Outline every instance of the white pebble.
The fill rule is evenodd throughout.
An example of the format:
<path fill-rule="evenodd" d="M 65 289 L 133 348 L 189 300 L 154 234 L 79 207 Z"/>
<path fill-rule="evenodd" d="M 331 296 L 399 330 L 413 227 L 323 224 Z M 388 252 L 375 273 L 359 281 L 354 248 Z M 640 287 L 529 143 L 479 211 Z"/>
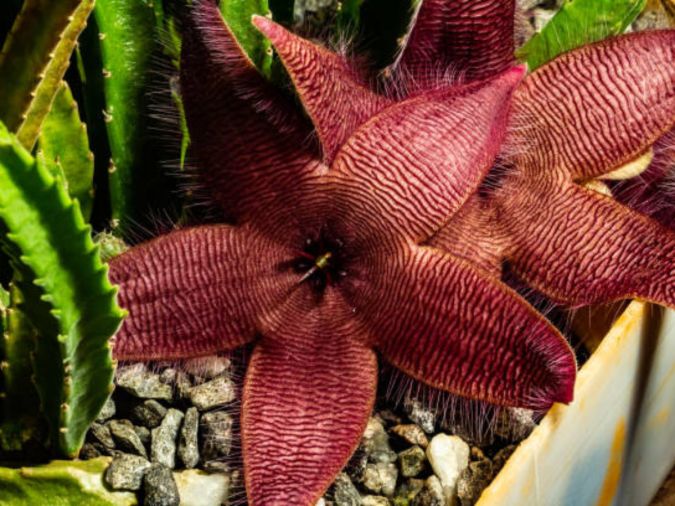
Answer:
<path fill-rule="evenodd" d="M 430 442 L 426 451 L 427 457 L 431 465 L 434 472 L 438 477 L 443 487 L 445 497 L 448 504 L 452 504 L 455 496 L 457 483 L 460 473 L 467 468 L 469 463 L 470 449 L 467 443 L 457 436 L 451 436 L 444 434 L 437 434 Z"/>

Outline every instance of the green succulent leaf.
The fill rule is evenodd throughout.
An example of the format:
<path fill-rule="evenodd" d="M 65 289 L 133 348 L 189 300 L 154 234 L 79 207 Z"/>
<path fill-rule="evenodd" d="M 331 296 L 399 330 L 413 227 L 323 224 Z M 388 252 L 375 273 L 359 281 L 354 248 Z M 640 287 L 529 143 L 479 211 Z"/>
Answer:
<path fill-rule="evenodd" d="M 219 6 L 223 17 L 233 32 L 238 41 L 262 74 L 269 78 L 271 74 L 273 55 L 271 44 L 251 23 L 252 15 L 271 16 L 268 0 L 219 0 Z"/>
<path fill-rule="evenodd" d="M 4 127 L 0 127 L 0 218 L 8 232 L 1 238 L 17 272 L 29 271 L 33 278 L 22 275 L 21 291 L 26 300 L 25 310 L 41 336 L 36 342 L 34 373 L 43 412 L 51 428 L 52 442 L 61 454 L 72 457 L 77 454 L 89 425 L 97 415 L 110 393 L 113 368 L 108 340 L 118 328 L 124 314 L 115 301 L 116 290 L 107 280 L 107 267 L 100 261 L 98 248 L 92 241 L 89 228 L 83 220 L 78 203 L 69 197 L 62 182 L 53 176 L 40 160 L 35 160 Z"/>
<path fill-rule="evenodd" d="M 516 51 L 516 56 L 527 63 L 532 71 L 561 54 L 580 46 L 601 40 L 611 36 L 623 33 L 645 7 L 646 0 L 568 0 L 538 34 L 534 35 L 528 42 Z"/>
<path fill-rule="evenodd" d="M 14 468 L 0 467 L 0 490 L 2 490 L 2 503 L 14 506 L 66 506 L 77 504 L 92 506 L 131 506 L 137 504 L 136 495 L 131 492 L 110 491 L 103 482 L 103 473 L 111 459 L 104 457 L 85 461 L 53 461 L 43 466 Z"/>
<path fill-rule="evenodd" d="M 70 61 L 70 57 L 79 36 L 93 7 L 94 0 L 26 0 L 0 53 L 0 75 L 4 76 L 0 81 L 0 120 L 4 122 L 10 130 L 16 132 L 21 143 L 28 149 L 32 148 L 38 136 L 42 123 L 50 108 Z"/>
<path fill-rule="evenodd" d="M 78 200 L 83 215 L 87 221 L 92 208 L 94 159 L 90 149 L 85 125 L 81 122 L 77 105 L 66 82 L 62 81 L 50 112 L 46 118 L 38 142 L 38 156 L 44 157 L 44 163 L 54 175 L 63 175 L 70 196 Z"/>

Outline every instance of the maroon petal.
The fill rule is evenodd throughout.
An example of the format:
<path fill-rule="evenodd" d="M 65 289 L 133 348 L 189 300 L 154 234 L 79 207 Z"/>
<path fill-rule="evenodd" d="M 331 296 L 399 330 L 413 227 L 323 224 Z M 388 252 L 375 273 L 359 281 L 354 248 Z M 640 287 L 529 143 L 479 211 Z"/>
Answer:
<path fill-rule="evenodd" d="M 579 179 L 592 178 L 611 171 L 637 158 L 645 152 L 652 143 L 675 125 L 675 30 L 637 33 L 611 39 L 570 52 L 556 59 L 527 77 L 514 96 L 514 123 L 517 128 L 513 139 L 517 164 L 534 178 L 553 172 Z"/>
<path fill-rule="evenodd" d="M 255 349 L 247 373 L 243 396 L 242 433 L 245 477 L 249 504 L 256 506 L 314 506 L 356 449 L 373 406 L 376 388 L 377 361 L 373 352 L 365 346 L 362 333 L 344 302 L 335 291 L 329 289 L 319 302 L 312 291 L 303 287 L 295 293 L 292 301 L 268 324 L 263 340 Z"/>
<path fill-rule="evenodd" d="M 313 121 L 323 148 L 325 162 L 330 163 L 340 147 L 355 129 L 376 113 L 391 103 L 388 99 L 371 91 L 363 80 L 344 58 L 319 46 L 292 34 L 279 25 L 264 17 L 255 16 L 253 21 L 263 34 L 270 39 L 292 79 L 295 87 L 304 106 Z"/>
<path fill-rule="evenodd" d="M 568 403 L 572 400 L 576 366 L 573 352 L 559 332 L 511 289 L 467 263 L 434 249 L 416 247 L 390 259 L 374 258 L 367 276 L 347 287 L 349 298 L 356 308 L 356 313 L 378 337 L 378 347 L 386 359 L 412 377 L 429 385 L 462 396 L 501 405 L 539 409 L 546 408 L 556 401 Z"/>
<path fill-rule="evenodd" d="M 422 0 L 410 38 L 400 60 L 400 64 L 404 74 L 408 74 L 422 89 L 436 86 L 440 77 L 447 73 L 458 73 L 469 80 L 483 79 L 504 71 L 514 60 L 514 20 L 515 2 L 511 0 Z"/>
<path fill-rule="evenodd" d="M 526 282 L 549 297 L 559 302 L 574 305 L 602 303 L 620 299 L 637 298 L 675 307 L 675 233 L 647 217 L 620 204 L 609 198 L 571 183 L 562 183 L 546 190 L 526 188 L 508 188 L 512 198 L 505 203 L 502 223 L 513 240 L 513 251 L 509 257 L 517 274 Z"/>
<path fill-rule="evenodd" d="M 283 299 L 297 277 L 277 268 L 290 255 L 275 244 L 248 231 L 223 225 L 200 227 L 173 232 L 136 247 L 112 260 L 110 264 L 110 281 L 120 285 L 119 304 L 130 312 L 115 338 L 113 351 L 116 358 L 122 360 L 170 359 L 203 355 L 240 346 L 253 338 L 258 317 Z"/>
<path fill-rule="evenodd" d="M 287 99 L 264 80 L 247 57 L 222 19 L 214 2 L 199 1 L 184 20 L 184 36 L 181 60 L 181 87 L 191 139 L 191 152 L 199 166 L 203 184 L 234 222 L 251 222 L 261 229 L 281 237 L 297 225 L 289 214 L 283 227 L 271 229 L 268 216 L 288 208 L 303 181 L 321 168 L 318 151 L 310 141 L 312 127 L 301 119 Z"/>
<path fill-rule="evenodd" d="M 494 161 L 504 135 L 511 94 L 523 75 L 523 67 L 508 70 L 493 81 L 460 87 L 437 90 L 397 103 L 370 120 L 351 137 L 339 152 L 329 174 L 335 183 L 340 209 L 335 213 L 355 223 L 364 223 L 362 234 L 371 234 L 374 229 L 393 231 L 400 236 L 417 241 L 426 239 L 454 214 L 476 189 Z"/>

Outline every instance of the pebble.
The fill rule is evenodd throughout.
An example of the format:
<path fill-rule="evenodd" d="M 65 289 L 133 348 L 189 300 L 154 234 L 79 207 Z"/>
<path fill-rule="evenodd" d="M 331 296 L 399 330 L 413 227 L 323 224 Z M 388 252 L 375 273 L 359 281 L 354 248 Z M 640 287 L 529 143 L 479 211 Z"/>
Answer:
<path fill-rule="evenodd" d="M 426 451 L 427 457 L 431 465 L 434 472 L 438 477 L 443 487 L 444 494 L 449 504 L 453 501 L 456 494 L 457 481 L 462 471 L 467 468 L 469 461 L 470 449 L 467 443 L 457 436 L 449 436 L 445 434 L 437 434 L 431 441 Z"/>
<path fill-rule="evenodd" d="M 117 444 L 118 448 L 124 451 L 147 458 L 147 453 L 144 446 L 136 432 L 132 423 L 129 420 L 124 419 L 120 420 L 110 420 L 107 424 L 109 427 L 113 438 Z"/>
<path fill-rule="evenodd" d="M 362 502 L 362 506 L 390 506 L 390 501 L 386 497 L 369 495 L 363 497 Z"/>
<path fill-rule="evenodd" d="M 134 429 L 139 438 L 144 445 L 147 445 L 150 441 L 151 436 L 150 431 L 149 429 L 143 426 L 134 425 Z"/>
<path fill-rule="evenodd" d="M 98 450 L 94 444 L 88 442 L 84 443 L 79 453 L 79 458 L 82 460 L 88 460 L 96 458 L 102 455 Z"/>
<path fill-rule="evenodd" d="M 148 370 L 144 363 L 137 363 L 132 365 L 119 368 L 116 377 L 116 382 L 117 386 L 125 390 L 136 397 L 147 399 L 155 399 L 172 400 L 172 387 L 161 382 L 158 375 Z"/>
<path fill-rule="evenodd" d="M 202 436 L 202 443 L 200 453 L 204 461 L 215 460 L 226 456 L 230 453 L 232 442 L 232 430 L 233 420 L 231 415 L 223 411 L 207 412 L 201 416 L 200 425 Z"/>
<path fill-rule="evenodd" d="M 136 455 L 132 455 L 120 452 L 116 454 L 107 468 L 104 474 L 104 480 L 110 487 L 116 490 L 136 490 L 140 489 L 145 471 L 150 468 L 151 464 L 147 459 Z"/>
<path fill-rule="evenodd" d="M 180 498 L 177 486 L 170 469 L 160 464 L 152 464 L 143 477 L 144 506 L 179 506 L 180 502 Z"/>
<path fill-rule="evenodd" d="M 412 503 L 412 506 L 446 506 L 446 501 L 444 495 L 443 488 L 440 481 L 437 476 L 431 475 L 425 482 L 424 488 L 417 494 Z M 452 502 L 448 502 L 448 504 L 452 504 Z"/>
<path fill-rule="evenodd" d="M 158 463 L 170 469 L 175 468 L 176 444 L 176 440 L 181 422 L 184 416 L 182 412 L 171 407 L 167 412 L 159 427 L 153 429 L 151 433 L 151 458 L 152 462 Z"/>
<path fill-rule="evenodd" d="M 112 398 L 108 398 L 101 409 L 101 410 L 96 418 L 96 421 L 102 423 L 114 416 L 116 412 L 116 406 Z"/>
<path fill-rule="evenodd" d="M 177 375 L 176 369 L 170 367 L 165 369 L 160 373 L 159 378 L 162 383 L 167 384 L 171 384 L 175 383 Z"/>
<path fill-rule="evenodd" d="M 397 489 L 395 494 L 394 503 L 396 505 L 409 505 L 424 487 L 424 480 L 415 478 L 409 478 L 402 483 Z"/>
<path fill-rule="evenodd" d="M 133 407 L 130 415 L 133 421 L 141 425 L 150 429 L 154 428 L 160 425 L 161 422 L 167 411 L 165 407 L 155 400 L 147 400 Z"/>
<path fill-rule="evenodd" d="M 527 437 L 532 431 L 536 425 L 534 421 L 534 414 L 532 410 L 520 408 L 504 408 L 500 413 L 496 421 L 494 431 L 496 435 L 504 439 L 512 441 L 520 441 Z"/>
<path fill-rule="evenodd" d="M 435 428 L 437 416 L 435 412 L 427 408 L 417 399 L 408 397 L 404 399 L 404 408 L 409 418 L 423 430 L 426 434 L 432 434 Z"/>
<path fill-rule="evenodd" d="M 398 454 L 400 471 L 403 477 L 415 477 L 424 470 L 426 458 L 424 450 L 416 445 L 403 451 Z"/>
<path fill-rule="evenodd" d="M 360 495 L 358 491 L 347 474 L 343 472 L 337 476 L 333 486 L 333 499 L 336 506 L 360 506 L 362 503 Z"/>
<path fill-rule="evenodd" d="M 401 425 L 397 425 L 391 428 L 390 431 L 400 437 L 405 441 L 412 445 L 417 445 L 425 449 L 428 445 L 428 439 L 423 430 L 418 426 L 414 424 L 405 424 Z"/>
<path fill-rule="evenodd" d="M 501 449 L 493 456 L 492 460 L 494 468 L 494 472 L 497 473 L 504 465 L 509 458 L 516 449 L 516 445 L 510 445 Z"/>
<path fill-rule="evenodd" d="M 175 472 L 173 476 L 176 483 L 180 499 L 180 506 L 220 506 L 228 503 L 230 484 L 228 476 L 223 474 L 211 474 L 201 471 L 192 469 L 180 472 Z"/>
<path fill-rule="evenodd" d="M 235 387 L 233 382 L 228 378 L 223 376 L 191 388 L 189 392 L 189 396 L 192 403 L 195 406 L 201 411 L 209 410 L 226 404 L 232 402 L 235 398 Z"/>
<path fill-rule="evenodd" d="M 368 422 L 362 438 L 361 446 L 369 462 L 394 463 L 397 457 L 395 452 L 391 448 L 389 441 L 389 436 L 385 430 L 381 420 L 376 417 L 371 417 Z"/>
<path fill-rule="evenodd" d="M 457 496 L 460 500 L 461 506 L 472 506 L 476 503 L 482 492 L 489 484 L 493 477 L 493 467 L 492 462 L 488 459 L 484 459 L 469 463 L 469 467 L 460 474 L 457 484 Z"/>
<path fill-rule="evenodd" d="M 362 476 L 362 485 L 368 490 L 376 494 L 382 494 L 388 497 L 394 496 L 398 475 L 398 471 L 395 465 L 392 463 L 377 462 L 379 463 L 369 463 L 366 468 Z"/>
<path fill-rule="evenodd" d="M 99 423 L 92 423 L 90 427 L 90 433 L 93 438 L 105 447 L 109 449 L 115 449 L 115 442 L 113 439 L 109 425 L 103 425 Z"/>
<path fill-rule="evenodd" d="M 182 425 L 180 430 L 177 453 L 179 458 L 186 468 L 194 468 L 197 464 L 199 460 L 198 440 L 199 412 L 195 407 L 191 407 L 186 410 Z"/>
<path fill-rule="evenodd" d="M 228 370 L 230 366 L 230 359 L 226 357 L 216 356 L 205 356 L 186 360 L 183 364 L 182 369 L 188 373 L 207 380 L 212 379 L 222 374 Z"/>
<path fill-rule="evenodd" d="M 176 375 L 175 386 L 176 394 L 179 399 L 189 399 L 190 391 L 193 386 L 188 374 L 183 371 L 178 371 Z"/>

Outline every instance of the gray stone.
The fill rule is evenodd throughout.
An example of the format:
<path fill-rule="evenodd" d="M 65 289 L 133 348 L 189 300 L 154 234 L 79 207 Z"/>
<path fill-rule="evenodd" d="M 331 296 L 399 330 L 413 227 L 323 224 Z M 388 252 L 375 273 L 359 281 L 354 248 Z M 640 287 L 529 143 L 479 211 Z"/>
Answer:
<path fill-rule="evenodd" d="M 398 471 L 395 465 L 390 463 L 377 462 L 379 463 L 369 463 L 366 468 L 362 476 L 362 484 L 367 490 L 376 494 L 381 494 L 390 497 L 394 495 L 398 475 Z"/>
<path fill-rule="evenodd" d="M 396 490 L 394 500 L 394 505 L 409 505 L 424 487 L 424 480 L 415 478 L 409 478 L 399 485 Z"/>
<path fill-rule="evenodd" d="M 390 431 L 411 445 L 417 445 L 425 449 L 428 445 L 428 439 L 423 430 L 418 425 L 412 424 L 400 424 L 402 425 L 397 425 L 391 428 Z"/>
<path fill-rule="evenodd" d="M 412 506 L 445 506 L 446 504 L 442 486 L 437 476 L 430 476 L 425 482 L 425 487 L 413 498 Z"/>
<path fill-rule="evenodd" d="M 460 475 L 457 484 L 457 495 L 462 506 L 473 506 L 478 500 L 482 492 L 489 484 L 493 476 L 493 467 L 492 462 L 488 459 L 484 459 L 469 463 L 469 466 Z"/>
<path fill-rule="evenodd" d="M 433 437 L 426 451 L 427 458 L 435 474 L 439 478 L 442 485 L 444 494 L 448 503 L 452 503 L 456 495 L 456 488 L 458 479 L 463 470 L 467 468 L 469 463 L 470 448 L 467 443 L 457 436 L 451 436 L 444 434 L 439 434 Z"/>
<path fill-rule="evenodd" d="M 395 462 L 397 457 L 395 452 L 391 448 L 389 441 L 389 436 L 385 430 L 381 421 L 376 417 L 370 417 L 361 442 L 362 449 L 367 456 L 368 462 L 375 462 L 390 463 Z"/>
<path fill-rule="evenodd" d="M 107 424 L 109 427 L 113 438 L 117 444 L 118 448 L 129 453 L 142 456 L 147 458 L 147 453 L 143 444 L 134 429 L 133 424 L 128 420 L 124 419 L 122 420 L 110 420 Z"/>
<path fill-rule="evenodd" d="M 229 378 L 222 376 L 197 386 L 191 388 L 189 394 L 190 399 L 193 405 L 197 407 L 200 411 L 209 410 L 232 402 L 235 398 L 235 385 Z"/>
<path fill-rule="evenodd" d="M 347 474 L 343 472 L 339 474 L 335 480 L 333 487 L 333 499 L 336 506 L 360 506 L 362 503 L 360 495 L 358 491 Z"/>
<path fill-rule="evenodd" d="M 191 390 L 193 386 L 188 374 L 183 371 L 177 371 L 175 383 L 175 390 L 177 398 L 185 400 L 185 399 L 189 399 Z"/>
<path fill-rule="evenodd" d="M 230 367 L 230 359 L 226 357 L 216 356 L 205 356 L 186 360 L 183 364 L 183 370 L 192 375 L 207 380 L 212 379 L 226 372 Z"/>
<path fill-rule="evenodd" d="M 155 400 L 147 400 L 133 407 L 130 415 L 132 420 L 138 424 L 151 429 L 159 426 L 163 418 L 166 414 L 167 409 Z"/>
<path fill-rule="evenodd" d="M 398 454 L 400 470 L 402 476 L 408 478 L 417 476 L 425 467 L 426 458 L 424 450 L 416 445 L 403 451 Z"/>
<path fill-rule="evenodd" d="M 377 496 L 372 495 L 368 495 L 363 497 L 362 502 L 362 506 L 390 506 L 391 503 L 387 497 Z"/>
<path fill-rule="evenodd" d="M 107 448 L 111 449 L 115 449 L 115 442 L 113 439 L 109 425 L 103 425 L 99 423 L 92 423 L 90 427 L 90 433 L 94 440 L 98 442 Z"/>
<path fill-rule="evenodd" d="M 493 465 L 493 474 L 499 472 L 511 455 L 515 450 L 517 446 L 515 445 L 510 445 L 501 449 L 496 453 L 492 459 Z"/>
<path fill-rule="evenodd" d="M 116 381 L 117 385 L 133 395 L 140 398 L 171 400 L 173 396 L 171 386 L 161 382 L 158 375 L 148 370 L 145 364 L 141 363 L 137 363 L 132 365 L 119 368 L 116 375 Z"/>
<path fill-rule="evenodd" d="M 172 469 L 175 467 L 176 445 L 176 440 L 181 422 L 184 416 L 182 412 L 171 407 L 167 412 L 159 427 L 152 429 L 151 434 L 151 458 L 152 462 L 161 464 L 168 468 Z"/>
<path fill-rule="evenodd" d="M 87 460 L 96 458 L 101 456 L 102 454 L 93 443 L 84 443 L 81 449 L 78 457 L 83 460 Z"/>
<path fill-rule="evenodd" d="M 231 415 L 223 411 L 207 412 L 201 416 L 200 425 L 202 440 L 200 452 L 203 460 L 217 460 L 230 454 L 232 442 L 232 430 L 233 420 Z"/>
<path fill-rule="evenodd" d="M 143 477 L 144 506 L 179 506 L 180 502 L 180 498 L 177 486 L 170 469 L 160 464 L 152 464 Z"/>
<path fill-rule="evenodd" d="M 170 385 L 175 383 L 177 375 L 176 369 L 170 367 L 165 369 L 160 373 L 159 378 L 162 383 Z"/>
<path fill-rule="evenodd" d="M 434 432 L 437 418 L 437 414 L 432 410 L 425 406 L 417 399 L 409 397 L 404 398 L 404 409 L 408 417 L 426 433 L 431 434 Z"/>
<path fill-rule="evenodd" d="M 495 435 L 509 441 L 517 442 L 522 440 L 528 436 L 536 426 L 534 419 L 534 414 L 532 410 L 521 408 L 505 408 L 500 411 L 495 424 L 494 431 Z"/>
<path fill-rule="evenodd" d="M 116 407 L 114 402 L 112 398 L 108 398 L 101 409 L 101 410 L 95 420 L 100 423 L 104 422 L 114 416 L 116 412 Z"/>
<path fill-rule="evenodd" d="M 139 438 L 144 445 L 147 445 L 150 441 L 151 436 L 150 434 L 150 430 L 147 428 L 143 426 L 134 425 L 134 429 Z"/>
<path fill-rule="evenodd" d="M 198 410 L 194 407 L 190 407 L 185 413 L 184 419 L 180 430 L 177 452 L 180 459 L 186 468 L 192 468 L 196 466 L 199 460 L 198 438 L 199 416 Z"/>
<path fill-rule="evenodd" d="M 229 465 L 225 461 L 219 460 L 209 460 L 204 462 L 200 467 L 205 471 L 209 473 L 227 473 L 231 470 Z"/>
<path fill-rule="evenodd" d="M 144 458 L 136 455 L 132 455 L 124 453 L 117 453 L 104 473 L 104 480 L 110 487 L 116 490 L 136 490 L 140 489 L 144 473 L 152 465 Z"/>
<path fill-rule="evenodd" d="M 230 480 L 228 475 L 222 474 L 209 474 L 195 469 L 178 472 L 174 472 L 173 476 L 179 492 L 181 506 L 220 506 L 228 503 L 230 491 Z"/>

